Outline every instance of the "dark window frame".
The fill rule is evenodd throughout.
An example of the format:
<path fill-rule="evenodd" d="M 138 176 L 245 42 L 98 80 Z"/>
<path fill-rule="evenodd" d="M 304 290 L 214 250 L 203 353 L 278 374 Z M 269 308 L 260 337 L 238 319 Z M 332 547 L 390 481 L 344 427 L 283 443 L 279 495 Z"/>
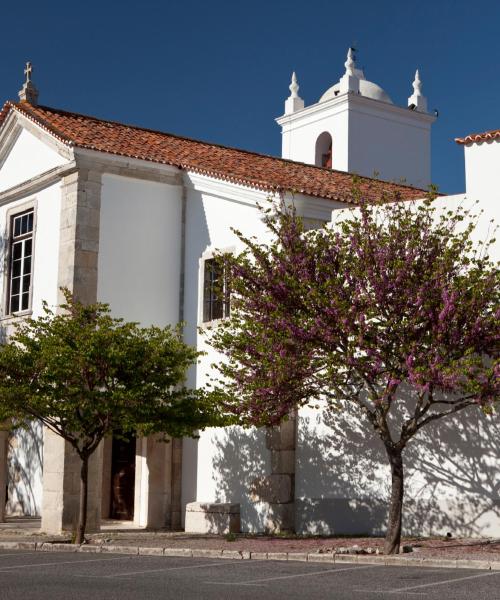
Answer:
<path fill-rule="evenodd" d="M 11 315 L 31 311 L 32 295 L 33 265 L 35 221 L 35 208 L 31 207 L 11 215 L 9 221 L 10 233 L 9 237 L 8 272 L 6 303 L 6 314 Z"/>
<path fill-rule="evenodd" d="M 219 320 L 230 316 L 230 289 L 228 273 L 221 258 L 213 258 L 204 259 L 203 270 L 202 309 L 202 319 L 203 323 Z"/>

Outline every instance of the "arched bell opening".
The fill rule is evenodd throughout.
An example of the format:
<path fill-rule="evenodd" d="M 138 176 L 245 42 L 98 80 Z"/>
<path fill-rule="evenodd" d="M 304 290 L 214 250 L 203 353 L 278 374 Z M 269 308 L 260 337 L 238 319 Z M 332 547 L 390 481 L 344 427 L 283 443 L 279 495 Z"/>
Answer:
<path fill-rule="evenodd" d="M 315 165 L 326 168 L 332 168 L 332 138 L 329 132 L 323 132 L 317 139 L 316 143 L 315 160 Z"/>

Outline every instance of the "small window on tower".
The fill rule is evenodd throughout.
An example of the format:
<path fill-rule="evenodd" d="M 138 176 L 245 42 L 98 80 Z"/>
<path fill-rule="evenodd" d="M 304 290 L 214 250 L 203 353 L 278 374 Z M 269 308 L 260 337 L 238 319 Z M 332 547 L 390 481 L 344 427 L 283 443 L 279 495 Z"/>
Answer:
<path fill-rule="evenodd" d="M 316 166 L 327 168 L 332 168 L 332 139 L 331 135 L 327 132 L 323 132 L 318 138 L 316 142 L 315 162 Z"/>

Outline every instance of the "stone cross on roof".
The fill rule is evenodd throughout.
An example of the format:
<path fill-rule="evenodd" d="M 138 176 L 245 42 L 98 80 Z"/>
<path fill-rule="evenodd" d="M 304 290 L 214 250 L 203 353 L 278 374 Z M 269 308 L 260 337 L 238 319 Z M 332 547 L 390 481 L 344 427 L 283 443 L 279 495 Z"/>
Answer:
<path fill-rule="evenodd" d="M 32 63 L 28 61 L 24 70 L 24 74 L 26 75 L 26 84 L 31 82 L 31 78 L 33 70 Z"/>
<path fill-rule="evenodd" d="M 24 73 L 26 77 L 26 80 L 18 94 L 21 102 L 25 102 L 35 106 L 37 105 L 38 97 L 38 91 L 31 80 L 33 69 L 32 63 L 28 61 L 25 66 Z"/>

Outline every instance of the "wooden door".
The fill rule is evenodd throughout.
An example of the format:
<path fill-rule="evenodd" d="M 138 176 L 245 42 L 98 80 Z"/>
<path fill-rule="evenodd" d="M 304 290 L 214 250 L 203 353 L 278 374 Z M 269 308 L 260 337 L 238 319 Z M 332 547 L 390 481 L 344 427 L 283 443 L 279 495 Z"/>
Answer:
<path fill-rule="evenodd" d="M 134 513 L 135 469 L 136 445 L 136 439 L 124 440 L 114 437 L 112 447 L 111 476 L 111 497 L 110 518 L 120 520 L 132 520 Z"/>

